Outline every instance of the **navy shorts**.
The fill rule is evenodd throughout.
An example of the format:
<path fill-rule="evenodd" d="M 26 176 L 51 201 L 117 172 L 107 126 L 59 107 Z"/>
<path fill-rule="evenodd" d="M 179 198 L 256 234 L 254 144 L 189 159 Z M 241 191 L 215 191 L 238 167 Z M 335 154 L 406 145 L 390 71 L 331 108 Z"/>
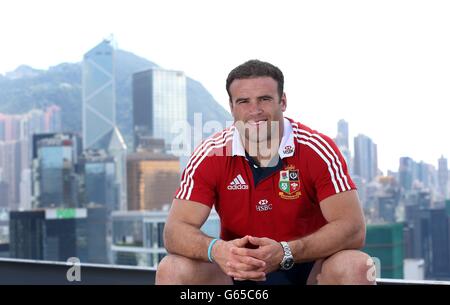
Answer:
<path fill-rule="evenodd" d="M 266 277 L 266 281 L 253 281 L 249 280 L 241 281 L 237 281 L 233 280 L 234 285 L 306 285 L 309 274 L 310 274 L 315 262 L 310 262 L 295 264 L 291 269 L 287 270 L 279 270 L 269 273 Z"/>

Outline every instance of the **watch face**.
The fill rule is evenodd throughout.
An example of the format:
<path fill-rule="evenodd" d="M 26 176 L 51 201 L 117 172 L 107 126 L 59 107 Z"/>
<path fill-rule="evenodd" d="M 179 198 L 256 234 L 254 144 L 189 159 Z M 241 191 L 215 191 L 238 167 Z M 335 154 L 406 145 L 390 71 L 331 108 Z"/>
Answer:
<path fill-rule="evenodd" d="M 294 260 L 292 258 L 288 258 L 284 261 L 283 266 L 283 268 L 286 269 L 290 269 L 294 264 Z"/>

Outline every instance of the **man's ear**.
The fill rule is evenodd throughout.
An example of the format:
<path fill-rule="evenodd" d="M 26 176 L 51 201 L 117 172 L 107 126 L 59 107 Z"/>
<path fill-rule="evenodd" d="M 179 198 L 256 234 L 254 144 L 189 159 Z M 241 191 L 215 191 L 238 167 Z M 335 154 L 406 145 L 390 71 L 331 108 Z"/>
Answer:
<path fill-rule="evenodd" d="M 283 113 L 286 110 L 287 106 L 287 100 L 286 95 L 284 92 L 280 100 L 281 105 L 281 109 Z"/>

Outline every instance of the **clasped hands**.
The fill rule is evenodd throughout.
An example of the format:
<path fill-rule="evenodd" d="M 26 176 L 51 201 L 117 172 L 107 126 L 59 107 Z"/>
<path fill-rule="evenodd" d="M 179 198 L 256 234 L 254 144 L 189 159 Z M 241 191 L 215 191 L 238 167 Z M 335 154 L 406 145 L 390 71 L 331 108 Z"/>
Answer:
<path fill-rule="evenodd" d="M 214 260 L 219 266 L 225 274 L 239 281 L 245 280 L 260 281 L 265 281 L 267 274 L 278 269 L 285 253 L 280 243 L 269 238 L 260 238 L 246 235 L 242 238 L 229 241 L 220 240 L 213 248 L 213 254 Z M 255 248 L 246 248 L 248 244 L 253 245 Z"/>

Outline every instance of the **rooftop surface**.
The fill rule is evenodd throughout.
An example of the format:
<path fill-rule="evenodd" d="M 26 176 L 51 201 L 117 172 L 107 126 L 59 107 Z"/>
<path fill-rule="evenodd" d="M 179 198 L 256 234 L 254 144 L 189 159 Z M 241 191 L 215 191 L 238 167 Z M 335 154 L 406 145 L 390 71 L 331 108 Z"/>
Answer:
<path fill-rule="evenodd" d="M 106 265 L 92 264 L 80 264 L 80 281 L 69 281 L 67 275 L 74 275 L 75 273 L 72 264 L 61 262 L 42 261 L 2 258 L 0 258 L 0 285 L 105 285 L 154 285 L 156 269 L 152 268 L 132 266 Z M 377 279 L 378 285 L 450 285 L 450 281 L 420 281 L 389 279 Z"/>

